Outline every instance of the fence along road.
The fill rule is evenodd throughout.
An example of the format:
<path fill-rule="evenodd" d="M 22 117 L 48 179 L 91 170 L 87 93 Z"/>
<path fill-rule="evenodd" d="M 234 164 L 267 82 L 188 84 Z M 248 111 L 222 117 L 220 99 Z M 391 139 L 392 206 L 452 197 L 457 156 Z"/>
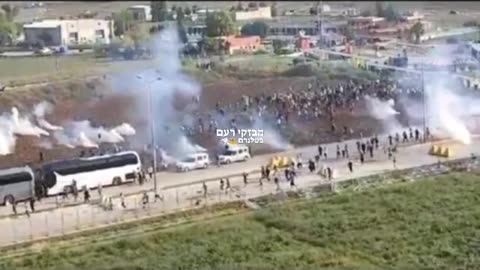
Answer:
<path fill-rule="evenodd" d="M 153 216 L 222 202 L 247 199 L 277 192 L 277 186 L 271 181 L 263 181 L 263 185 L 259 185 L 258 174 L 251 176 L 248 184 L 244 186 L 242 176 L 230 177 L 231 188 L 228 192 L 220 190 L 218 178 L 207 183 L 207 194 L 205 198 L 201 183 L 183 184 L 168 187 L 164 186 L 163 193 L 163 201 L 151 202 L 145 207 L 141 204 L 141 195 L 130 196 L 125 198 L 126 209 L 122 207 L 119 198 L 113 199 L 113 210 L 106 211 L 97 204 L 83 204 L 75 207 L 61 208 L 33 214 L 29 216 L 24 216 L 0 219 L 0 245 L 2 246 L 77 232 L 107 226 L 112 224 L 135 220 L 144 217 Z M 334 169 L 336 174 L 335 182 L 340 182 L 355 178 L 386 172 L 394 169 L 392 161 L 388 160 L 383 151 L 378 150 L 374 159 L 367 158 L 365 164 L 361 165 L 355 160 L 353 173 L 349 172 L 346 165 L 347 160 L 330 160 L 326 163 Z M 437 163 L 440 159 L 428 155 L 429 144 L 401 147 L 396 157 L 398 170 Z M 316 174 L 311 174 L 304 169 L 299 174 L 295 181 L 298 188 L 311 187 L 327 181 Z M 457 158 L 469 157 L 471 153 L 480 154 L 480 140 L 475 139 L 473 144 L 467 146 L 458 144 L 453 146 Z M 287 191 L 291 188 L 284 178 L 283 173 L 279 173 L 280 179 L 280 188 Z M 304 157 L 312 156 L 317 151 L 310 147 L 303 150 Z M 231 166 L 238 166 L 242 168 L 240 163 Z M 209 171 L 204 171 L 200 177 Z M 261 163 L 255 163 L 253 165 L 257 166 Z M 250 166 L 244 163 L 245 167 Z"/>

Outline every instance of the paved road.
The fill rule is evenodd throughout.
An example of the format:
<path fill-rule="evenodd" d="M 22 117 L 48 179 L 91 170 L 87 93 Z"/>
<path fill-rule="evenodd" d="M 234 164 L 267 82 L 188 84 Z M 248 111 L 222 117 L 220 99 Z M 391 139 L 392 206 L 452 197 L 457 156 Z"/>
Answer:
<path fill-rule="evenodd" d="M 259 185 L 258 176 L 251 179 L 247 186 L 244 185 L 241 177 L 231 177 L 232 191 L 228 193 L 220 192 L 218 180 L 208 183 L 208 195 L 205 201 L 201 183 L 186 185 L 189 183 L 209 177 L 213 177 L 256 169 L 268 160 L 268 156 L 256 157 L 249 162 L 201 171 L 182 174 L 160 173 L 163 201 L 148 204 L 147 208 L 142 210 L 140 195 L 125 197 L 126 208 L 121 208 L 119 199 L 113 199 L 114 209 L 106 212 L 97 205 L 83 205 L 32 214 L 30 217 L 24 216 L 13 218 L 5 218 L 0 220 L 0 245 L 10 244 L 14 241 L 24 241 L 29 239 L 61 234 L 93 227 L 103 226 L 124 220 L 129 220 L 144 216 L 152 215 L 194 207 L 205 203 L 210 204 L 222 201 L 237 200 L 276 192 L 276 186 L 271 182 L 263 181 L 263 187 Z M 378 150 L 375 159 L 368 159 L 362 166 L 356 161 L 354 165 L 354 172 L 350 173 L 347 169 L 345 160 L 330 159 L 326 163 L 333 167 L 336 175 L 335 182 L 355 177 L 359 177 L 382 172 L 393 169 L 393 164 L 382 151 Z M 428 164 L 437 163 L 438 158 L 427 155 L 430 145 L 428 144 L 410 146 L 400 149 L 397 155 L 397 168 L 401 169 Z M 480 139 L 475 139 L 473 144 L 468 146 L 456 144 L 451 147 L 455 152 L 455 158 L 468 157 L 471 153 L 480 154 Z M 302 187 L 316 185 L 325 180 L 316 174 L 311 174 L 306 171 L 301 171 L 296 181 L 297 186 Z M 301 151 L 304 157 L 309 157 L 316 153 L 316 147 L 307 147 L 289 152 L 293 153 Z M 139 187 L 115 187 L 104 192 L 111 194 L 115 194 L 123 190 L 131 190 Z M 290 189 L 288 183 L 281 179 L 281 189 Z M 329 154 L 333 153 L 334 145 L 329 145 Z"/>

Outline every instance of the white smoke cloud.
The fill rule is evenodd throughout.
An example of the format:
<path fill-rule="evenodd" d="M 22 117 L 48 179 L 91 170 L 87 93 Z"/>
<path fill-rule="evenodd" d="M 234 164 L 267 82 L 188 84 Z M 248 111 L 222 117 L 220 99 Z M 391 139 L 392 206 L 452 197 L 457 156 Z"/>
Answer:
<path fill-rule="evenodd" d="M 291 149 L 294 147 L 289 142 L 280 135 L 278 131 L 277 131 L 260 118 L 255 116 L 254 120 L 254 124 L 253 122 L 252 129 L 264 130 L 263 131 L 263 143 L 268 145 L 276 149 L 281 150 L 286 150 Z"/>
<path fill-rule="evenodd" d="M 36 118 L 38 125 L 44 129 L 52 131 L 63 130 L 63 127 L 59 126 L 53 125 L 46 120 L 45 116 L 53 111 L 53 105 L 45 101 L 43 101 L 35 106 L 33 112 Z"/>
<path fill-rule="evenodd" d="M 396 116 L 400 113 L 394 109 L 395 103 L 393 99 L 390 99 L 386 101 L 382 101 L 376 97 L 364 96 L 365 101 L 367 110 L 370 116 L 378 120 L 382 121 L 383 127 L 385 132 L 390 134 L 398 132 L 403 129 L 401 124 L 397 121 Z"/>
<path fill-rule="evenodd" d="M 122 123 L 122 124 L 112 129 L 114 131 L 118 133 L 119 135 L 124 136 L 132 136 L 136 134 L 136 132 L 135 130 L 130 124 L 126 123 Z"/>

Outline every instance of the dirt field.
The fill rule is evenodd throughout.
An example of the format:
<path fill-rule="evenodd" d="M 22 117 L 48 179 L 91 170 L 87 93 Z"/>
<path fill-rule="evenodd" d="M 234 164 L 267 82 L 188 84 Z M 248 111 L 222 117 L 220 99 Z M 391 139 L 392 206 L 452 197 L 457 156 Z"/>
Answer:
<path fill-rule="evenodd" d="M 26 91 L 17 90 L 7 91 L 0 96 L 0 104 L 3 111 L 9 111 L 12 106 L 18 106 L 21 112 L 27 112 L 36 104 L 43 100 L 51 101 L 55 106 L 54 112 L 47 116 L 47 120 L 56 125 L 61 125 L 69 120 L 89 120 L 95 124 L 107 127 L 113 127 L 124 122 L 131 123 L 139 133 L 148 129 L 143 118 L 132 116 L 131 111 L 136 105 L 135 100 L 128 96 L 114 95 L 109 94 L 111 90 L 108 84 L 101 80 L 88 83 L 64 83 L 60 85 L 43 87 Z M 200 106 L 201 110 L 209 110 L 214 108 L 217 102 L 228 103 L 239 100 L 243 94 L 251 95 L 264 93 L 269 94 L 288 90 L 289 85 L 294 89 L 306 89 L 307 83 L 312 82 L 312 78 L 293 77 L 295 78 L 282 78 L 256 79 L 248 81 L 240 81 L 232 79 L 226 79 L 210 84 L 204 85 L 202 93 Z M 39 146 L 43 139 L 35 137 L 24 136 L 17 139 L 15 154 L 0 157 L 0 167 L 6 167 L 25 164 L 35 165 L 39 162 L 40 152 L 43 152 L 44 161 L 78 156 L 83 149 L 79 148 L 71 149 L 61 146 L 55 146 L 51 149 L 44 149 Z M 298 144 L 309 144 L 314 142 L 331 141 L 330 137 L 312 135 L 331 129 L 327 121 L 316 120 L 311 122 L 297 123 L 297 129 L 306 137 L 296 136 L 294 141 Z M 378 132 L 380 127 L 376 121 L 368 117 L 362 116 L 361 107 L 354 111 L 355 117 L 348 113 L 340 113 L 338 126 L 348 125 L 352 127 L 358 132 Z M 203 135 L 194 138 L 195 142 L 208 148 L 218 143 L 214 136 Z M 111 145 L 103 145 L 107 149 L 111 149 Z"/>

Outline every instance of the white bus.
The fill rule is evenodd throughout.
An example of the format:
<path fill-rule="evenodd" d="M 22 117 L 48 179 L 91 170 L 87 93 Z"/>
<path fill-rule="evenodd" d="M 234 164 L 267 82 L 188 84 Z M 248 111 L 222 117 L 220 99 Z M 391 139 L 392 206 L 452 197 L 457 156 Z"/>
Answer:
<path fill-rule="evenodd" d="M 24 167 L 19 167 L 0 170 L 0 204 L 4 205 L 8 203 L 11 204 L 15 202 L 28 200 L 32 198 L 34 194 L 34 179 L 35 179 L 33 170 L 30 167 L 26 166 Z"/>
<path fill-rule="evenodd" d="M 37 196 L 44 197 L 42 196 L 54 195 L 72 191 L 72 184 L 74 180 L 79 189 L 85 186 L 88 188 L 111 185 L 119 185 L 128 181 L 134 181 L 137 175 L 141 170 L 141 162 L 138 153 L 131 151 L 127 151 L 114 154 L 85 158 L 80 158 L 68 160 L 56 161 L 44 165 L 41 170 L 41 175 L 36 182 L 36 188 Z"/>

